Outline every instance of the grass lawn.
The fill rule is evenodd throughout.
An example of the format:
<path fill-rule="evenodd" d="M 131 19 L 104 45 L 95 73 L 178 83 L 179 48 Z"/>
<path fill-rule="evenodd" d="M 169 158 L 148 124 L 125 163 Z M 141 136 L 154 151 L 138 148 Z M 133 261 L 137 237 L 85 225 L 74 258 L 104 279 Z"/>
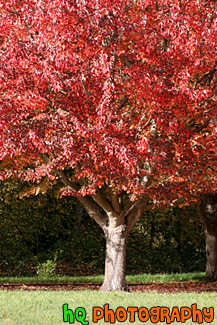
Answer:
<path fill-rule="evenodd" d="M 135 293 L 116 292 L 106 293 L 88 290 L 68 291 L 61 290 L 57 291 L 42 290 L 34 291 L 26 291 L 18 290 L 14 291 L 0 290 L 0 324 L 19 324 L 30 325 L 35 324 L 39 325 L 44 324 L 49 325 L 64 324 L 63 319 L 63 304 L 68 304 L 68 308 L 75 312 L 75 308 L 82 307 L 86 309 L 86 317 L 80 322 L 75 320 L 74 324 L 87 324 L 86 320 L 91 324 L 96 324 L 93 321 L 93 307 L 98 306 L 104 309 L 104 304 L 109 304 L 109 308 L 115 311 L 119 307 L 124 307 L 126 311 L 128 306 L 135 307 L 146 307 L 149 312 L 152 307 L 163 306 L 170 308 L 170 317 L 173 309 L 176 305 L 179 309 L 183 306 L 191 307 L 192 304 L 197 304 L 197 308 L 202 310 L 203 307 L 213 307 L 216 314 L 216 318 L 209 324 L 217 324 L 217 294 L 208 292 L 200 293 L 166 293 L 162 294 L 154 292 L 148 293 L 133 292 Z M 157 275 L 143 274 L 132 276 L 127 276 L 127 281 L 133 283 L 162 282 L 185 281 L 201 281 L 205 275 L 204 273 L 189 273 L 187 274 L 169 274 Z M 0 278 L 0 283 L 54 283 L 103 282 L 103 276 L 88 277 L 60 277 L 8 278 Z M 150 320 L 143 322 L 139 320 L 137 311 L 135 314 L 135 322 L 130 322 L 130 314 L 128 311 L 126 322 L 120 322 L 116 320 L 116 324 L 122 323 L 125 324 L 153 324 Z M 111 324 L 102 318 L 97 324 Z M 198 324 L 190 318 L 184 324 Z M 181 324 L 176 317 L 170 324 Z M 163 321 L 157 323 L 166 324 L 167 319 L 163 317 Z"/>
<path fill-rule="evenodd" d="M 196 303 L 199 310 L 205 307 L 213 307 L 217 312 L 217 294 L 213 293 L 204 293 L 200 294 L 192 293 L 167 294 L 149 293 L 105 293 L 94 291 L 10 291 L 2 290 L 0 293 L 0 324 L 21 324 L 28 325 L 39 324 L 53 325 L 64 324 L 63 319 L 62 305 L 67 303 L 69 308 L 74 311 L 77 307 L 83 307 L 86 311 L 86 319 L 90 324 L 94 324 L 92 320 L 92 308 L 95 306 L 102 306 L 108 303 L 110 308 L 114 310 L 118 307 L 122 306 L 126 309 L 129 305 L 139 307 L 143 306 L 149 308 L 156 306 L 167 306 L 171 309 L 175 306 L 179 307 L 184 306 L 190 306 Z M 129 316 L 124 324 L 141 324 L 136 313 L 134 323 L 129 323 Z M 102 319 L 96 324 L 111 324 Z M 190 319 L 185 322 L 185 324 L 197 324 Z M 211 324 L 217 324 L 215 317 Z M 153 324 L 149 319 L 145 324 Z M 159 324 L 166 324 L 166 322 L 159 322 Z M 80 322 L 75 321 L 75 324 L 80 324 Z M 172 324 L 178 324 L 175 320 Z M 116 325 L 121 322 L 116 321 Z"/>
<path fill-rule="evenodd" d="M 80 283 L 85 283 L 90 282 L 88 283 L 103 282 L 104 275 L 99 275 L 97 276 L 85 276 L 75 277 L 65 276 L 61 277 L 57 276 L 39 277 L 0 277 L 0 283 L 39 283 L 77 283 L 82 282 Z M 162 282 L 185 281 L 201 281 L 205 277 L 205 273 L 183 273 L 181 274 L 154 274 L 156 275 L 148 274 L 130 275 L 126 276 L 127 282 L 130 283 L 137 283 L 158 282 Z"/>

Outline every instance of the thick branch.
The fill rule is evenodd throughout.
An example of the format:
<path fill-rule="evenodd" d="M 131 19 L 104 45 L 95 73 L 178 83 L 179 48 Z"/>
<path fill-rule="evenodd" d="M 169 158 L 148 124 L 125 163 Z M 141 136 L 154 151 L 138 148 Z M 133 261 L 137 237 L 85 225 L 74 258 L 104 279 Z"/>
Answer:
<path fill-rule="evenodd" d="M 107 228 L 106 222 L 106 218 L 102 213 L 99 208 L 90 198 L 86 197 L 78 197 L 78 199 L 83 205 L 86 211 L 89 215 L 92 218 L 96 221 L 103 230 L 105 232 Z"/>
<path fill-rule="evenodd" d="M 135 206 L 138 205 L 139 201 L 130 201 L 130 199 L 126 199 L 128 200 L 124 203 L 124 207 L 122 212 L 122 216 L 125 217 L 126 217 Z"/>
<path fill-rule="evenodd" d="M 132 208 L 127 216 L 127 231 L 129 234 L 131 230 L 134 226 L 138 220 L 142 215 L 146 209 L 149 209 L 148 201 L 149 199 L 148 195 L 144 195 L 142 199 L 138 201 L 138 203 Z"/>
<path fill-rule="evenodd" d="M 105 232 L 107 226 L 106 225 L 106 218 L 102 213 L 100 210 L 98 205 L 89 197 L 82 197 L 80 196 L 76 198 L 79 200 L 79 201 L 84 207 L 89 216 L 95 220 L 103 230 Z M 76 183 L 72 182 L 66 175 L 63 170 L 59 170 L 55 168 L 54 167 L 54 171 L 58 176 L 64 184 L 65 186 L 70 188 L 75 191 L 79 190 L 79 188 Z M 45 164 L 49 164 L 49 156 L 46 154 L 41 154 L 40 152 L 39 156 Z"/>
<path fill-rule="evenodd" d="M 114 211 L 109 201 L 98 191 L 97 191 L 95 195 L 92 196 L 93 199 L 99 206 L 103 208 L 105 212 L 109 215 L 113 213 Z"/>
<path fill-rule="evenodd" d="M 115 212 L 119 214 L 121 213 L 121 206 L 120 197 L 116 194 L 111 194 L 111 200 L 112 206 Z"/>

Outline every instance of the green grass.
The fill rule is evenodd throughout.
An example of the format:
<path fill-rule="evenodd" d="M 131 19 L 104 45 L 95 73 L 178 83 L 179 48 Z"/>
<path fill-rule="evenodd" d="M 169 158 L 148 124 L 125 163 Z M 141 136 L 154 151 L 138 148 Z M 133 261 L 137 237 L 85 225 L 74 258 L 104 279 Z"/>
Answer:
<path fill-rule="evenodd" d="M 33 283 L 89 283 L 103 282 L 104 275 L 99 275 L 97 276 L 87 276 L 73 277 L 65 276 L 61 277 L 57 276 L 39 277 L 0 277 L 0 283 L 20 283 L 24 284 Z M 128 283 L 137 283 L 158 282 L 162 282 L 185 281 L 200 281 L 204 279 L 206 273 L 185 273 L 181 274 L 159 274 L 153 275 L 149 274 L 129 275 L 126 277 Z"/>
<path fill-rule="evenodd" d="M 43 324 L 50 325 L 55 325 L 64 324 L 62 316 L 62 305 L 68 302 L 68 307 L 74 311 L 76 307 L 82 307 L 86 309 L 86 319 L 90 324 L 94 324 L 92 321 L 92 308 L 95 306 L 103 307 L 103 305 L 108 303 L 110 308 L 114 310 L 120 306 L 126 307 L 133 306 L 139 307 L 143 306 L 149 309 L 154 306 L 167 306 L 171 309 L 175 306 L 179 307 L 184 306 L 190 307 L 193 304 L 197 303 L 197 308 L 201 309 L 204 307 L 214 307 L 214 310 L 217 311 L 217 294 L 213 293 L 204 293 L 200 294 L 192 293 L 167 294 L 149 293 L 126 293 L 122 292 L 114 293 L 106 293 L 94 291 L 4 291 L 0 290 L 0 324 L 11 324 L 16 325 L 20 324 L 31 325 L 39 325 Z M 129 319 L 122 324 L 142 324 L 138 319 L 136 314 L 136 319 L 135 323 L 130 323 Z M 101 325 L 111 323 L 106 323 L 101 319 L 97 324 Z M 191 319 L 184 324 L 194 324 Z M 152 324 L 149 320 L 144 324 Z M 215 317 L 214 320 L 211 324 L 216 324 Z M 176 321 L 170 324 L 177 324 Z M 75 321 L 75 325 L 80 323 Z M 162 322 L 161 324 L 166 324 L 166 322 Z M 118 320 L 115 324 L 119 324 Z"/>

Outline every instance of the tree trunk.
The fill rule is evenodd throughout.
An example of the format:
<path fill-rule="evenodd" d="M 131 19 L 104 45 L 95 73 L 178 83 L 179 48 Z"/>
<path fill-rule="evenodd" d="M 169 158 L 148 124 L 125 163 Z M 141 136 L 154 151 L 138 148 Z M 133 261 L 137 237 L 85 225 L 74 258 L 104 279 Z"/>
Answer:
<path fill-rule="evenodd" d="M 209 281 L 217 281 L 217 194 L 207 194 L 203 196 L 203 197 L 201 202 L 199 206 L 199 215 L 201 219 L 203 226 L 206 245 L 206 279 Z"/>
<path fill-rule="evenodd" d="M 206 265 L 206 279 L 210 281 L 216 281 L 217 279 L 217 227 L 215 227 L 215 232 L 207 230 L 211 227 L 207 227 L 204 232 L 205 233 L 206 247 L 206 260 L 207 258 Z"/>
<path fill-rule="evenodd" d="M 128 236 L 125 225 L 120 225 L 112 229 L 109 227 L 106 232 L 106 246 L 105 269 L 105 276 L 103 284 L 100 289 L 102 291 L 128 291 L 127 282 L 126 284 L 125 275 L 126 253 L 127 240 Z"/>
<path fill-rule="evenodd" d="M 149 206 L 148 205 L 149 198 L 147 194 L 141 195 L 139 200 L 131 201 L 129 198 L 123 199 L 124 192 L 119 195 L 111 191 L 110 201 L 99 189 L 91 197 L 87 196 L 78 196 L 78 199 L 91 218 L 95 220 L 102 229 L 105 235 L 106 239 L 105 275 L 104 281 L 100 291 L 128 291 L 128 289 L 125 277 L 126 257 L 126 250 L 128 235 L 135 224 Z M 71 188 L 74 192 L 79 190 L 79 185 L 71 180 L 64 171 L 54 168 L 54 171 L 67 188 Z M 145 177 L 142 181 L 144 187 L 148 187 L 152 183 L 153 176 Z M 50 162 L 49 155 L 44 153 L 38 153 L 39 157 L 43 160 L 46 165 Z M 104 213 L 100 210 L 103 209 Z"/>

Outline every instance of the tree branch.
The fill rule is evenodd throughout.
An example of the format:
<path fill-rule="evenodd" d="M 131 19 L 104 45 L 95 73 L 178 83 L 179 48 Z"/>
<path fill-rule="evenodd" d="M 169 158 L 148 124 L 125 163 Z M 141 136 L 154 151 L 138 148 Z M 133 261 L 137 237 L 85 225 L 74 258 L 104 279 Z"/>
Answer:
<path fill-rule="evenodd" d="M 149 204 L 148 206 L 148 202 L 149 198 L 148 195 L 144 195 L 142 199 L 138 201 L 138 203 L 131 208 L 127 216 L 127 231 L 129 234 L 131 230 L 134 226 L 140 217 L 141 217 L 145 210 L 150 208 Z"/>
<path fill-rule="evenodd" d="M 98 205 L 89 197 L 82 197 L 80 196 L 76 198 L 79 200 L 79 201 L 84 207 L 89 216 L 94 219 L 103 230 L 105 232 L 107 228 L 106 222 L 106 218 L 102 213 L 100 210 Z M 72 182 L 66 175 L 63 170 L 59 170 L 55 168 L 54 167 L 54 172 L 58 175 L 59 179 L 63 182 L 66 187 L 70 188 L 75 191 L 76 191 L 80 190 L 76 183 Z M 48 164 L 50 159 L 49 158 L 48 154 L 40 153 L 39 152 L 39 156 L 45 164 Z"/>
<path fill-rule="evenodd" d="M 121 208 L 120 198 L 121 199 L 117 194 L 111 194 L 111 200 L 112 206 L 115 212 L 119 214 L 120 214 L 122 209 Z"/>
<path fill-rule="evenodd" d="M 126 95 L 125 95 L 122 101 L 117 109 L 117 111 L 121 110 L 124 106 L 126 102 L 127 102 L 129 97 Z"/>
<path fill-rule="evenodd" d="M 138 201 L 130 201 L 130 199 L 129 199 L 124 203 L 124 207 L 122 212 L 122 216 L 125 217 L 129 214 L 132 209 L 140 202 Z"/>
<path fill-rule="evenodd" d="M 110 203 L 100 192 L 101 191 L 97 191 L 95 195 L 92 196 L 93 200 L 102 208 L 103 208 L 105 212 L 109 215 L 110 215 L 115 212 L 114 211 Z"/>

